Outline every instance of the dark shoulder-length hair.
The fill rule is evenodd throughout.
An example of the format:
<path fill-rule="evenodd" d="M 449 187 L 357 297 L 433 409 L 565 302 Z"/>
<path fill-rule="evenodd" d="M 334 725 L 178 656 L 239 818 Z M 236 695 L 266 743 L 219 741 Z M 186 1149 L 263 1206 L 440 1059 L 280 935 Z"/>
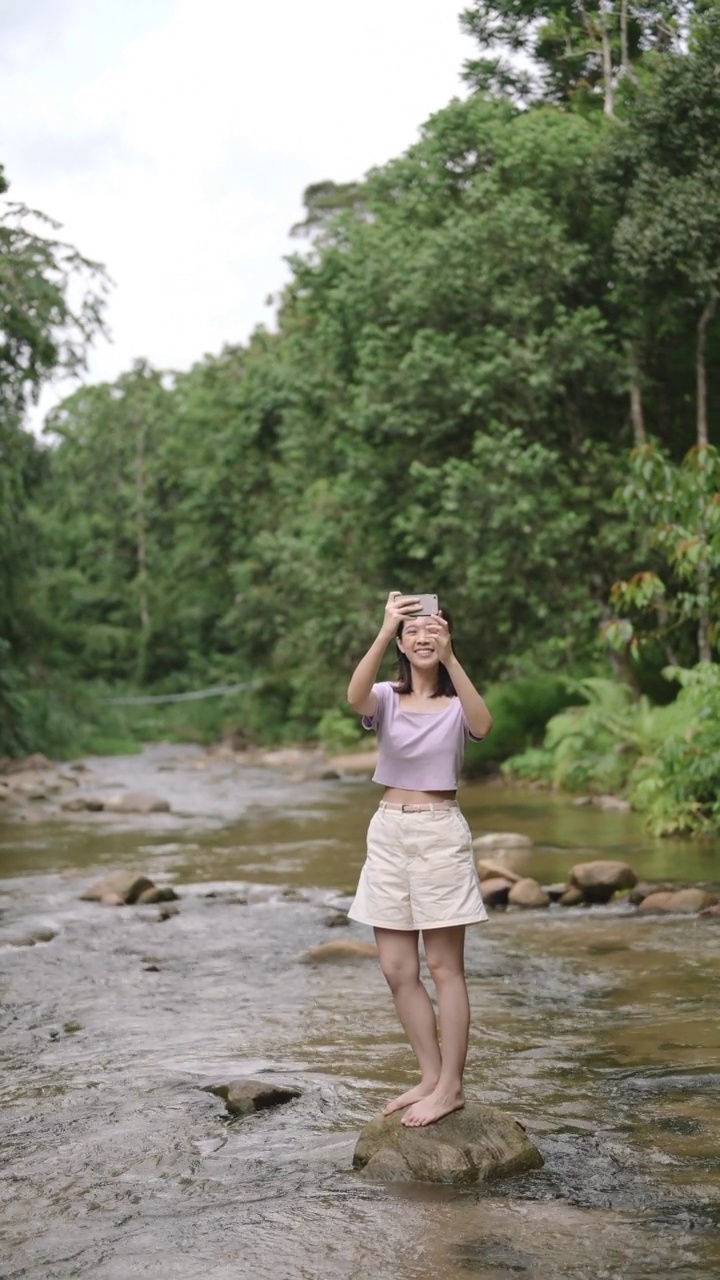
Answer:
<path fill-rule="evenodd" d="M 412 693 L 412 675 L 411 668 L 408 658 L 398 648 L 398 677 L 392 686 L 398 694 L 403 695 Z M 439 663 L 436 687 L 432 697 L 452 697 L 457 695 L 453 682 L 445 666 Z M 448 610 L 444 608 L 439 608 L 438 613 L 448 624 L 451 637 L 453 630 L 452 618 Z M 404 623 L 400 622 L 396 634 L 397 640 L 402 636 Z"/>

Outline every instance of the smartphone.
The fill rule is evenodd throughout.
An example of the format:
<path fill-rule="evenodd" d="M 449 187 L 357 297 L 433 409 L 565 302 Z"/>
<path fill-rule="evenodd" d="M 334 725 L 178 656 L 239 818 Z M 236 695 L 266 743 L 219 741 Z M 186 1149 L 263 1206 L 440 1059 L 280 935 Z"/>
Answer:
<path fill-rule="evenodd" d="M 418 594 L 420 604 L 411 616 L 422 617 L 438 613 L 438 596 L 434 594 Z M 407 593 L 410 595 L 414 593 Z"/>

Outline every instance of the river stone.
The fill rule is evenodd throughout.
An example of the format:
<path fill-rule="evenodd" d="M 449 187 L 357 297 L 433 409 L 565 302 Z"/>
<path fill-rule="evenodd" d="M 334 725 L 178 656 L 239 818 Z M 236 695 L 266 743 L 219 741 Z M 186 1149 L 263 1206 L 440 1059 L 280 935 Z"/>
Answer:
<path fill-rule="evenodd" d="M 676 892 L 675 887 L 664 883 L 656 883 L 640 881 L 632 887 L 628 896 L 629 902 L 637 906 L 646 898 L 652 894 L 662 892 Z"/>
<path fill-rule="evenodd" d="M 139 875 L 135 872 L 116 872 L 93 884 L 84 890 L 80 896 L 81 900 L 86 901 L 99 902 L 111 895 L 118 895 L 124 904 L 131 904 L 136 903 L 142 893 L 155 887 L 152 881 L 144 875 Z"/>
<path fill-rule="evenodd" d="M 481 889 L 483 901 L 486 907 L 492 908 L 505 907 L 508 902 L 508 896 L 514 882 L 507 878 L 495 877 L 490 879 L 486 879 L 481 882 Z"/>
<path fill-rule="evenodd" d="M 648 914 L 665 912 L 669 909 L 668 904 L 675 894 L 669 891 L 659 891 L 646 896 L 639 905 L 639 912 Z"/>
<path fill-rule="evenodd" d="M 311 948 L 300 958 L 301 963 L 324 963 L 329 962 L 350 963 L 377 957 L 378 953 L 376 945 L 370 942 L 355 940 L 331 940 L 319 944 Z"/>
<path fill-rule="evenodd" d="M 334 911 L 323 918 L 323 923 L 329 928 L 346 927 L 350 925 L 350 919 L 346 913 L 339 911 Z"/>
<path fill-rule="evenodd" d="M 374 1117 L 362 1130 L 354 1151 L 353 1166 L 376 1178 L 389 1181 L 419 1181 L 468 1185 L 516 1175 L 543 1166 L 542 1156 L 516 1120 L 484 1105 L 468 1102 L 462 1110 L 454 1112 L 431 1125 L 409 1128 L 401 1123 L 401 1112 Z"/>
<path fill-rule="evenodd" d="M 160 886 L 152 885 L 148 888 L 143 890 L 139 895 L 137 899 L 138 905 L 150 905 L 162 902 L 170 902 L 177 901 L 179 896 L 171 886 Z"/>
<path fill-rule="evenodd" d="M 492 832 L 473 839 L 473 845 L 476 850 L 488 851 L 524 848 L 529 848 L 533 847 L 533 841 L 526 835 L 519 833 Z"/>
<path fill-rule="evenodd" d="M 496 878 L 503 878 L 513 883 L 518 881 L 522 878 L 520 874 L 511 869 L 507 864 L 500 859 L 496 860 L 478 859 L 476 864 L 479 878 L 481 883 L 486 880 Z"/>
<path fill-rule="evenodd" d="M 515 882 L 509 892 L 508 899 L 509 904 L 523 908 L 540 908 L 549 906 L 550 898 L 535 879 L 527 877 Z"/>
<path fill-rule="evenodd" d="M 571 883 L 579 887 L 582 891 L 586 900 L 595 903 L 607 903 L 617 890 L 632 888 L 636 883 L 637 877 L 629 865 L 621 861 L 605 860 L 596 860 L 575 865 L 571 870 L 569 878 Z"/>
<path fill-rule="evenodd" d="M 564 882 L 559 882 L 549 885 L 543 885 L 542 888 L 549 898 L 551 902 L 558 902 L 564 896 L 569 886 Z"/>
<path fill-rule="evenodd" d="M 137 791 L 126 791 L 110 797 L 104 803 L 105 810 L 113 812 L 149 814 L 155 812 L 166 812 L 170 810 L 170 803 L 163 798 L 153 795 Z"/>
<path fill-rule="evenodd" d="M 46 943 L 52 941 L 57 935 L 57 931 L 49 927 L 41 926 L 31 927 L 21 933 L 13 934 L 0 938 L 0 945 L 8 945 L 19 948 L 26 947 L 32 947 L 39 943 Z"/>
<path fill-rule="evenodd" d="M 696 914 L 702 910 L 717 905 L 719 900 L 717 895 L 699 888 L 688 888 L 672 893 L 666 907 L 668 911 L 686 914 Z"/>
<path fill-rule="evenodd" d="M 610 794 L 603 794 L 593 797 L 593 804 L 597 807 L 606 811 L 631 812 L 631 806 L 628 801 L 620 797 Z"/>
<path fill-rule="evenodd" d="M 242 1078 L 228 1082 L 208 1086 L 203 1090 L 224 1099 L 227 1111 L 232 1115 L 241 1116 L 289 1102 L 301 1096 L 299 1089 L 252 1078 Z"/>
<path fill-rule="evenodd" d="M 558 900 L 559 904 L 564 907 L 570 907 L 577 906 L 586 902 L 583 891 L 577 885 L 570 885 L 561 896 Z"/>

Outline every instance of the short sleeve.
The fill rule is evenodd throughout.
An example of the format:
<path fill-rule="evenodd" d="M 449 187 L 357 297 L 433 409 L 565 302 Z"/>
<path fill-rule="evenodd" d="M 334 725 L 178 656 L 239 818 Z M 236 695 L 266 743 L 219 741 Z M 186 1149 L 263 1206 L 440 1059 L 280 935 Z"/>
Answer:
<path fill-rule="evenodd" d="M 361 722 L 363 728 L 367 730 L 377 731 L 380 727 L 386 712 L 388 696 L 391 692 L 391 685 L 387 682 L 373 683 L 372 691 L 376 696 L 377 700 L 377 704 L 375 712 L 372 716 L 363 716 Z"/>
<path fill-rule="evenodd" d="M 477 742 L 483 741 L 486 735 L 476 735 L 471 732 L 468 724 L 462 704 L 460 704 L 460 708 L 464 735 L 466 740 Z"/>

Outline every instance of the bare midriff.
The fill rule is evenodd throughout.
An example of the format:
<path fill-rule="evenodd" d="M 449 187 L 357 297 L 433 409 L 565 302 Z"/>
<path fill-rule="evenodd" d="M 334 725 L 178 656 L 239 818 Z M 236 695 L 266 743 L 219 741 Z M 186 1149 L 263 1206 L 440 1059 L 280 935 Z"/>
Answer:
<path fill-rule="evenodd" d="M 387 787 L 383 795 L 383 800 L 388 803 L 409 804 L 423 804 L 438 803 L 445 800 L 455 800 L 457 791 L 441 791 L 435 792 L 410 790 L 393 787 Z"/>

